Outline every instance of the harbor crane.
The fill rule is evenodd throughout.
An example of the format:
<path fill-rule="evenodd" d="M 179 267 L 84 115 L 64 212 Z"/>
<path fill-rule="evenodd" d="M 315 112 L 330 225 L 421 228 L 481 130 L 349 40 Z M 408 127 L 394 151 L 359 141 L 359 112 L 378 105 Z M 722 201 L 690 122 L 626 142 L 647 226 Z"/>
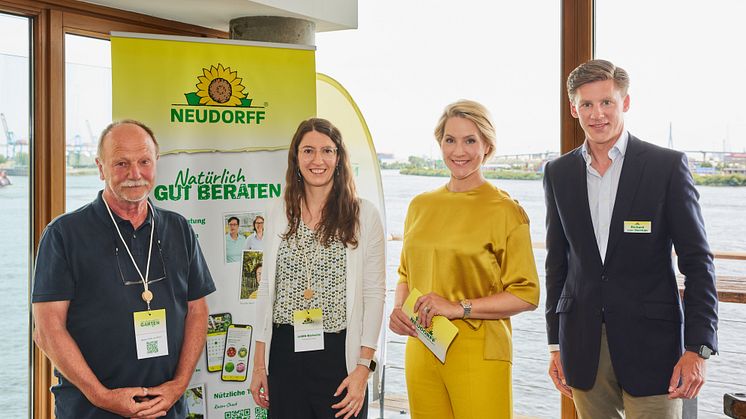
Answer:
<path fill-rule="evenodd" d="M 14 133 L 11 131 L 9 131 L 6 119 L 4 113 L 0 113 L 0 120 L 2 123 L 3 130 L 5 139 L 6 151 L 5 153 L 6 157 L 11 157 L 10 148 L 13 147 L 13 154 L 15 154 L 15 144 Z"/>

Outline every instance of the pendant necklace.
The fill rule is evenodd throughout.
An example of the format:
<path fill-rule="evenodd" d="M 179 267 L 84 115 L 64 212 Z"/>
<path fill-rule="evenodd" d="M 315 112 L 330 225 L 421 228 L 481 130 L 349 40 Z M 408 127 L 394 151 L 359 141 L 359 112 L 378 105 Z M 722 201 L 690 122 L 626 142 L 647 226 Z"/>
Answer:
<path fill-rule="evenodd" d="M 311 267 L 311 263 L 317 259 L 320 250 L 318 241 L 315 236 L 315 232 L 314 232 L 311 239 L 312 247 L 311 251 L 306 251 L 306 247 L 300 248 L 300 240 L 296 234 L 296 240 L 297 248 L 303 253 L 306 276 L 306 288 L 303 292 L 303 298 L 309 302 L 314 297 L 315 293 L 311 286 L 311 280 L 312 274 Z M 300 207 L 301 211 L 301 218 L 300 222 L 303 223 L 305 227 L 311 229 L 303 222 L 303 200 Z M 309 254 L 312 254 L 312 258 L 309 260 Z"/>

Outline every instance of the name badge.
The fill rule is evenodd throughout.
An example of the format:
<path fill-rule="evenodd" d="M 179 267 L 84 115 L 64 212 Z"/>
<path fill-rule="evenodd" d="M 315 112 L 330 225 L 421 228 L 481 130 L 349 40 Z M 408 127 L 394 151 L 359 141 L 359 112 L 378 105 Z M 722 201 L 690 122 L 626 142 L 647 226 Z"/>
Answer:
<path fill-rule="evenodd" d="M 168 344 L 166 322 L 166 312 L 164 308 L 159 310 L 143 311 L 133 313 L 136 346 L 138 359 L 144 359 L 168 355 Z"/>
<path fill-rule="evenodd" d="M 646 233 L 648 234 L 652 232 L 652 228 L 651 221 L 624 221 L 624 233 Z"/>
<path fill-rule="evenodd" d="M 298 310 L 293 313 L 294 335 L 295 352 L 304 352 L 324 349 L 324 336 L 322 312 L 320 308 L 306 310 Z"/>

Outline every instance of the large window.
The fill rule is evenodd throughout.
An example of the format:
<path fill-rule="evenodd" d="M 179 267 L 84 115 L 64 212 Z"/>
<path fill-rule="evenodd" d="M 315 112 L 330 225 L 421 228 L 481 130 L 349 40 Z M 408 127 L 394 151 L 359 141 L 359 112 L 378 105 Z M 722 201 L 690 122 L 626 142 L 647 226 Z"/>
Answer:
<path fill-rule="evenodd" d="M 5 317 L 0 324 L 0 351 L 3 361 L 0 377 L 0 411 L 4 417 L 53 417 L 53 404 L 49 388 L 54 382 L 50 361 L 34 346 L 30 346 L 29 326 L 30 310 L 29 278 L 32 259 L 39 237 L 47 223 L 64 211 L 90 199 L 78 184 L 83 178 L 66 177 L 66 169 L 90 165 L 90 144 L 110 118 L 110 80 L 101 64 L 108 61 L 108 42 L 88 39 L 73 34 L 106 38 L 111 31 L 172 34 L 192 36 L 228 37 L 224 32 L 75 1 L 0 0 L 0 111 L 3 115 L 0 133 L 0 169 L 6 172 L 13 184 L 0 187 L 0 203 L 4 212 L 0 220 L 0 230 L 3 234 L 0 250 L 0 299 Z M 34 387 L 29 388 L 29 374 Z"/>
<path fill-rule="evenodd" d="M 66 111 L 65 115 L 66 147 L 66 210 L 71 211 L 93 200 L 97 191 L 103 188 L 103 184 L 99 179 L 95 158 L 98 138 L 101 132 L 111 121 L 112 92 L 111 87 L 111 64 L 110 41 L 68 34 L 65 38 L 65 73 Z"/>
<path fill-rule="evenodd" d="M 544 161 L 559 153 L 560 114 L 557 110 L 560 60 L 560 2 L 548 1 L 520 3 L 461 2 L 455 8 L 453 2 L 428 1 L 426 18 L 421 4 L 413 2 L 376 2 L 360 1 L 358 30 L 317 34 L 317 70 L 338 80 L 356 100 L 370 128 L 380 159 L 385 163 L 399 162 L 437 166 L 442 155 L 432 133 L 438 118 L 447 104 L 463 98 L 477 100 L 491 110 L 497 130 L 497 156 L 485 170 L 528 174 L 533 180 L 490 179 L 519 201 L 530 217 L 533 242 L 544 242 L 544 200 L 540 172 Z M 514 406 L 517 414 L 546 418 L 559 417 L 560 398 L 547 374 L 548 357 L 543 310 L 539 309 L 513 317 L 514 366 L 513 375 Z M 404 220 L 409 202 L 417 194 L 434 189 L 446 183 L 448 178 L 405 175 L 396 170 L 384 170 L 382 176 L 386 203 L 387 233 L 394 239 L 387 242 L 387 316 L 393 305 Z M 406 411 L 406 386 L 404 378 L 404 338 L 389 332 L 386 359 L 385 391 L 387 400 L 401 398 Z M 545 251 L 537 248 L 535 254 L 542 283 Z"/>
<path fill-rule="evenodd" d="M 29 353 L 30 344 L 29 327 L 29 221 L 30 183 L 29 179 L 31 157 L 30 148 L 30 63 L 29 59 L 30 43 L 30 19 L 0 13 L 0 207 L 3 211 L 0 222 L 0 304 L 3 308 L 3 319 L 0 323 L 0 351 L 3 360 L 0 369 L 0 412 L 7 417 L 23 417 L 28 415 Z"/>
<path fill-rule="evenodd" d="M 671 0 L 650 2 L 640 0 L 621 2 L 610 0 L 596 0 L 595 5 L 595 57 L 609 59 L 629 71 L 631 79 L 631 105 L 625 119 L 627 130 L 645 141 L 685 152 L 699 185 L 700 199 L 710 244 L 714 252 L 746 252 L 746 223 L 738 222 L 746 211 L 746 188 L 729 186 L 728 175 L 735 173 L 746 174 L 746 117 L 742 101 L 746 94 L 746 85 L 739 80 L 746 72 L 746 59 L 740 52 L 742 39 L 746 39 L 746 28 L 742 21 L 746 13 L 746 4 L 737 0 L 721 0 L 699 4 Z M 732 367 L 746 365 L 746 356 L 743 352 L 743 333 L 746 315 L 746 305 L 721 302 L 719 333 L 720 355 L 708 360 L 707 381 L 699 399 L 699 412 L 702 417 L 722 417 L 723 393 L 739 391 L 746 387 L 746 377 L 741 369 Z M 746 271 L 746 261 L 716 259 L 716 272 L 719 278 L 741 275 Z"/>
<path fill-rule="evenodd" d="M 738 80 L 746 69 L 738 41 L 745 38 L 746 30 L 740 21 L 746 8 L 739 0 L 718 0 L 699 7 L 669 0 L 656 2 L 596 0 L 548 1 L 507 4 L 428 2 L 426 15 L 420 5 L 387 1 L 359 1 L 359 30 L 318 34 L 317 69 L 339 80 L 358 102 L 372 130 L 378 151 L 406 161 L 409 156 L 437 160 L 440 152 L 431 135 L 435 120 L 445 104 L 463 97 L 482 101 L 493 113 L 497 124 L 499 164 L 520 166 L 528 153 L 559 152 L 560 32 L 561 16 L 566 33 L 586 29 L 569 25 L 580 5 L 596 4 L 596 56 L 610 58 L 632 73 L 632 107 L 626 122 L 633 134 L 655 143 L 687 151 L 694 171 L 739 171 L 746 157 L 746 116 L 739 101 L 746 89 Z M 102 187 L 91 167 L 97 135 L 111 116 L 108 41 L 78 36 L 71 33 L 105 37 L 111 30 L 225 37 L 225 33 L 70 1 L 0 0 L 1 10 L 27 14 L 31 19 L 0 13 L 0 112 L 4 116 L 0 134 L 0 167 L 13 183 L 0 189 L 0 204 L 6 213 L 0 219 L 0 299 L 8 319 L 0 323 L 0 351 L 5 362 L 0 374 L 0 412 L 11 418 L 28 415 L 29 329 L 28 284 L 30 256 L 43 226 L 55 216 L 90 200 L 91 191 Z M 547 358 L 542 309 L 515 318 L 514 400 L 517 413 L 545 418 L 558 417 L 559 397 L 545 374 Z M 708 381 L 700 401 L 701 416 L 716 417 L 722 409 L 722 393 L 743 389 L 746 383 L 731 365 L 746 365 L 741 334 L 746 316 L 743 306 L 721 304 L 721 355 L 709 361 Z M 744 223 L 735 222 L 746 209 L 746 188 L 700 186 L 703 210 L 713 250 L 746 252 Z M 384 171 L 389 234 L 395 237 L 402 233 L 404 213 L 413 195 L 443 183 L 443 179 L 406 176 Z M 544 240 L 541 182 L 497 180 L 493 181 L 518 199 L 529 213 L 535 243 Z M 394 338 L 388 345 L 387 393 L 404 393 L 402 340 Z M 42 356 L 35 356 L 35 416 L 49 417 L 48 364 Z M 388 282 L 393 289 L 401 242 L 388 242 Z M 746 262 L 717 260 L 718 275 L 743 275 Z M 537 264 L 543 270 L 543 250 L 536 250 Z M 570 40 L 563 51 L 575 50 L 578 39 Z"/>

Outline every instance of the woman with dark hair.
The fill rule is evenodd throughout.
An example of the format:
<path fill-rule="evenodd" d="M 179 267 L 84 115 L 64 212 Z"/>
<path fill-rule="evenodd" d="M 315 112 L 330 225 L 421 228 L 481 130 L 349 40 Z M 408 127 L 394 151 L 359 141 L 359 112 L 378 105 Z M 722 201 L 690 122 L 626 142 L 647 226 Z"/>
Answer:
<path fill-rule="evenodd" d="M 257 215 L 252 222 L 254 231 L 246 240 L 244 248 L 246 250 L 257 250 L 262 251 L 263 247 L 262 242 L 264 234 L 264 217 L 260 215 Z"/>
<path fill-rule="evenodd" d="M 258 290 L 256 343 L 251 391 L 256 404 L 269 409 L 269 418 L 301 418 L 367 417 L 367 378 L 376 367 L 373 359 L 381 327 L 385 295 L 384 236 L 380 215 L 371 202 L 357 198 L 348 156 L 339 131 L 328 120 L 313 118 L 300 123 L 290 145 L 284 199 L 266 212 L 269 223 L 265 226 L 264 273 Z"/>

